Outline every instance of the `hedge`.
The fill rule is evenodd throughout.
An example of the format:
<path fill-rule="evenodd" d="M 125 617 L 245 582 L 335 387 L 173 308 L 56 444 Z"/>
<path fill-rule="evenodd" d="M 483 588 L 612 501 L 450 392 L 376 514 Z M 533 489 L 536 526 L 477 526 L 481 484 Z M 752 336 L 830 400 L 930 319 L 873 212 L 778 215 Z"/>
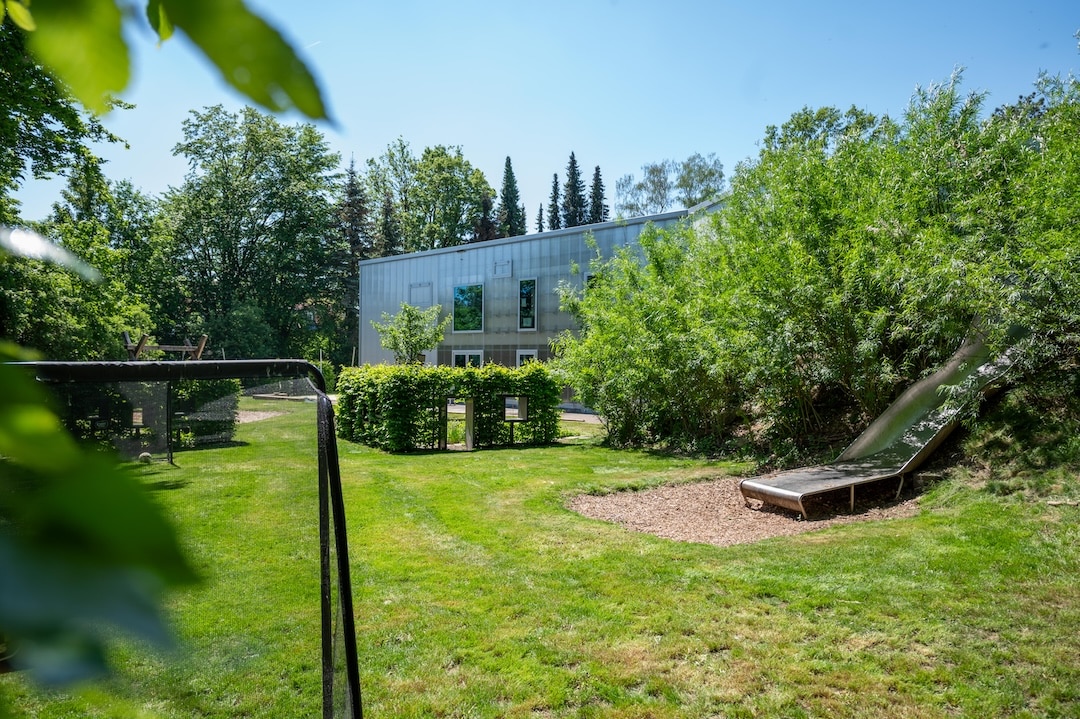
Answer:
<path fill-rule="evenodd" d="M 450 398 L 474 400 L 474 447 L 491 447 L 511 444 L 511 425 L 504 421 L 503 395 L 528 397 L 528 421 L 518 422 L 513 430 L 513 444 L 539 445 L 553 442 L 558 436 L 560 386 L 541 363 L 529 363 L 515 370 L 492 364 L 477 368 L 432 367 L 417 365 L 369 365 L 341 369 L 337 383 L 336 419 L 339 437 L 391 452 L 401 452 L 438 447 L 442 429 L 440 410 Z"/>

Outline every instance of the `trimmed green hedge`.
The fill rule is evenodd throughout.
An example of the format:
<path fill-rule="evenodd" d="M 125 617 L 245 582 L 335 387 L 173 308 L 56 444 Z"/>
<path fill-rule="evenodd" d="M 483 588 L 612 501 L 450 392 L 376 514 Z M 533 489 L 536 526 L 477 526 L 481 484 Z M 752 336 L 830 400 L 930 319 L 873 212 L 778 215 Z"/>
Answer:
<path fill-rule="evenodd" d="M 343 368 L 337 382 L 336 422 L 339 437 L 393 452 L 400 452 L 437 447 L 442 431 L 440 411 L 449 398 L 474 399 L 474 447 L 490 447 L 511 444 L 511 426 L 504 419 L 503 395 L 528 397 L 528 421 L 515 423 L 513 443 L 535 445 L 552 443 L 558 436 L 560 386 L 541 363 L 529 363 L 522 368 L 512 369 L 492 364 L 477 368 L 428 367 L 417 365 L 383 365 Z"/>

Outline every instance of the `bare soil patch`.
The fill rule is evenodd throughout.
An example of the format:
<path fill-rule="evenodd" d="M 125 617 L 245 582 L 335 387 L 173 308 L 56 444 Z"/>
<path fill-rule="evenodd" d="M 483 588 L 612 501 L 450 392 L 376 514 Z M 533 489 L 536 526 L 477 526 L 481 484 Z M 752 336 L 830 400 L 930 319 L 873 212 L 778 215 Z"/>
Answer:
<path fill-rule="evenodd" d="M 849 514 L 846 489 L 843 500 L 827 496 L 806 507 L 811 519 L 801 518 L 798 514 L 753 500 L 747 505 L 738 488 L 738 478 L 725 478 L 600 496 L 583 495 L 573 498 L 567 505 L 570 509 L 588 517 L 616 523 L 632 530 L 675 540 L 725 546 L 754 542 L 773 537 L 794 535 L 818 530 L 835 525 L 913 516 L 918 512 L 918 496 L 895 500 L 896 482 L 882 481 L 879 487 L 859 487 L 854 512 Z"/>
<path fill-rule="evenodd" d="M 237 410 L 237 422 L 241 424 L 269 419 L 283 414 L 285 412 L 273 411 Z"/>

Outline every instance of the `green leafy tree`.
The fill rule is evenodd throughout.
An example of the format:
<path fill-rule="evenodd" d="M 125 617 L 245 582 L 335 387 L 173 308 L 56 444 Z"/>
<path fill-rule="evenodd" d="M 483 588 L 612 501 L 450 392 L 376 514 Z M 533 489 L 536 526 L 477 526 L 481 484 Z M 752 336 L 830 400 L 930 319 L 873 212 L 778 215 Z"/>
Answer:
<path fill-rule="evenodd" d="M 405 251 L 400 220 L 396 211 L 393 198 L 388 191 L 383 194 L 374 223 L 372 235 L 373 243 L 373 253 L 375 257 L 384 257 L 399 254 Z"/>
<path fill-rule="evenodd" d="M 557 172 L 553 176 L 552 187 L 548 205 L 547 220 L 547 225 L 549 230 L 556 230 L 562 227 L 560 211 L 561 204 L 560 197 L 560 189 Z"/>
<path fill-rule="evenodd" d="M 359 262 L 376 256 L 372 231 L 371 213 L 363 184 L 356 170 L 354 161 L 350 161 L 341 190 L 341 196 L 335 209 L 336 229 L 340 237 L 340 248 L 345 254 L 339 258 L 338 276 L 335 280 L 340 283 L 339 306 L 330 314 L 340 320 L 341 327 L 333 335 L 342 333 L 352 338 L 341 346 L 341 351 L 333 353 L 332 359 L 337 364 L 345 364 L 351 355 L 352 348 L 358 346 L 359 313 L 358 304 L 360 275 Z"/>
<path fill-rule="evenodd" d="M 579 316 L 581 335 L 560 338 L 557 349 L 576 389 L 611 421 L 613 440 L 625 443 L 666 442 L 701 447 L 735 432 L 775 453 L 775 462 L 789 462 L 808 449 L 799 439 L 858 427 L 881 412 L 904 387 L 942 363 L 977 323 L 997 350 L 1014 343 L 1016 327 L 1027 330 L 1020 367 L 1074 360 L 1078 343 L 1078 208 L 1067 187 L 1077 179 L 1076 145 L 1080 100 L 1074 81 L 1043 82 L 1044 104 L 1024 103 L 984 118 L 981 94 L 961 94 L 959 75 L 944 84 L 919 90 L 899 122 L 859 110 L 803 109 L 781 126 L 768 128 L 757 160 L 739 165 L 724 206 L 706 222 L 642 236 L 643 259 L 628 250 L 590 268 L 595 279 L 585 294 L 567 292 L 563 304 Z M 690 414 L 702 414 L 705 432 L 681 422 L 673 398 Z"/>
<path fill-rule="evenodd" d="M 467 243 L 474 236 L 484 214 L 485 202 L 487 202 L 490 216 L 490 200 L 495 194 L 481 171 L 475 168 L 464 158 L 460 147 L 446 147 L 441 145 L 425 149 L 416 167 L 416 184 L 415 201 L 412 206 L 413 218 L 409 224 L 417 227 L 417 234 L 405 239 L 414 243 L 410 249 L 414 251 L 455 246 Z"/>
<path fill-rule="evenodd" d="M 420 158 L 416 158 L 405 140 L 399 137 L 381 157 L 368 160 L 367 182 L 371 196 L 388 198 L 402 251 L 411 252 L 465 244 L 475 237 L 484 214 L 485 199 L 489 200 L 495 194 L 483 174 L 464 158 L 460 147 L 437 146 L 425 148 Z"/>
<path fill-rule="evenodd" d="M 711 153 L 707 156 L 696 153 L 682 162 L 670 160 L 647 164 L 642 167 L 642 178 L 638 181 L 631 173 L 616 181 L 616 211 L 624 216 L 632 217 L 666 212 L 677 204 L 688 208 L 718 195 L 724 189 L 724 175 L 722 163 Z"/>
<path fill-rule="evenodd" d="M 90 146 L 102 142 L 120 142 L 119 138 L 106 131 L 97 119 L 81 110 L 70 98 L 61 83 L 56 80 L 27 49 L 24 34 L 9 18 L 0 22 L 0 146 L 4 147 L 0 155 L 0 224 L 15 224 L 18 219 L 18 203 L 11 195 L 27 177 L 42 178 L 66 172 L 73 165 L 94 161 Z"/>
<path fill-rule="evenodd" d="M 525 207 L 521 202 L 517 182 L 513 170 L 510 157 L 506 157 L 497 215 L 498 237 L 514 237 L 526 234 L 526 226 Z"/>
<path fill-rule="evenodd" d="M 330 280 L 343 251 L 341 236 L 335 233 L 332 202 L 338 156 L 328 150 L 324 137 L 310 125 L 285 126 L 249 107 L 237 115 L 218 106 L 195 112 L 183 123 L 184 139 L 173 152 L 188 159 L 190 170 L 182 186 L 167 193 L 164 208 L 176 253 L 176 268 L 187 286 L 195 333 L 205 333 L 230 357 L 298 356 L 318 329 L 318 322 L 327 305 L 337 302 L 340 290 Z"/>
<path fill-rule="evenodd" d="M 674 182 L 678 201 L 685 207 L 689 208 L 716 197 L 724 188 L 724 173 L 722 163 L 711 152 L 707 157 L 696 152 L 679 165 Z"/>
<path fill-rule="evenodd" d="M 587 219 L 587 224 L 594 224 L 606 222 L 610 219 L 609 207 L 606 203 L 605 190 L 601 175 L 600 167 L 596 165 L 590 189 L 588 214 Z"/>
<path fill-rule="evenodd" d="M 585 185 L 575 155 L 571 152 L 568 163 L 566 180 L 562 195 L 562 202 L 560 207 L 561 223 L 562 227 L 573 227 L 585 224 L 587 218 L 588 210 L 585 194 Z"/>
<path fill-rule="evenodd" d="M 372 326 L 379 332 L 381 346 L 393 352 L 396 364 L 409 364 L 422 362 L 425 351 L 434 349 L 443 341 L 445 330 L 453 318 L 449 315 L 440 319 L 442 309 L 440 305 L 434 305 L 424 310 L 402 302 L 400 312 L 395 315 L 382 314 L 383 323 L 372 321 Z"/>

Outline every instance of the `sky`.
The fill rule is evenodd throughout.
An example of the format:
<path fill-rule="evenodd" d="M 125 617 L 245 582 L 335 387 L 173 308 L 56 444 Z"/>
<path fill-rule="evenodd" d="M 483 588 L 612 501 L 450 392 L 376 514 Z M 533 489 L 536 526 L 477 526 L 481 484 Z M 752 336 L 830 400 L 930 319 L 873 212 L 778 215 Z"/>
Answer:
<path fill-rule="evenodd" d="M 335 123 L 316 123 L 332 150 L 361 167 L 401 136 L 418 157 L 428 145 L 460 146 L 464 156 L 499 191 L 506 157 L 510 156 L 531 233 L 539 206 L 548 202 L 554 173 L 562 184 L 573 151 L 587 184 L 598 164 L 612 208 L 617 179 L 653 162 L 714 153 L 730 176 L 738 163 L 756 158 L 767 125 L 780 125 L 802 107 L 856 108 L 900 118 L 917 88 L 947 81 L 956 69 L 963 69 L 962 89 L 986 94 L 986 111 L 1030 93 L 1039 74 L 1080 75 L 1080 4 L 1075 0 L 911 0 L 903 3 L 856 1 L 602 0 L 457 0 L 330 1 L 247 0 L 249 5 L 282 32 L 317 76 Z M 181 124 L 191 111 L 219 104 L 236 111 L 246 104 L 180 34 L 159 46 L 149 31 L 134 27 L 127 37 L 133 50 L 133 81 L 121 97 L 137 107 L 105 116 L 105 125 L 130 145 L 98 147 L 110 180 L 127 179 L 146 193 L 157 195 L 182 184 L 188 165 L 171 151 L 182 138 Z M 59 196 L 64 182 L 27 182 L 17 194 L 24 219 L 43 219 Z M 288 124 L 307 121 L 296 113 L 279 117 Z"/>

